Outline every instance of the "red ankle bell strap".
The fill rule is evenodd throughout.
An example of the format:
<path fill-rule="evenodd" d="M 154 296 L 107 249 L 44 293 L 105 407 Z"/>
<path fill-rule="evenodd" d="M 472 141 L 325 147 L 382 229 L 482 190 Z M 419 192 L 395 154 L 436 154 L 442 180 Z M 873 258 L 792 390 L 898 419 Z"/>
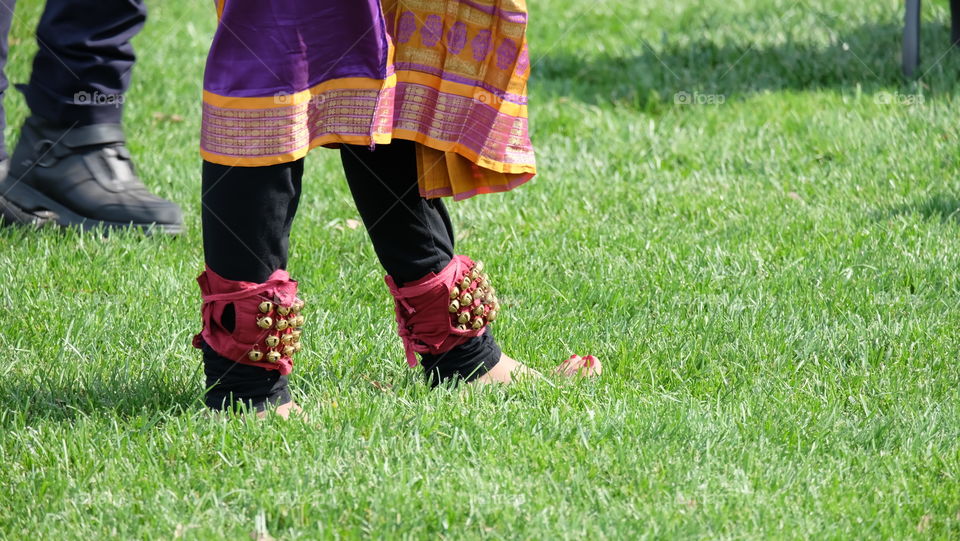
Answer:
<path fill-rule="evenodd" d="M 297 282 L 292 280 L 286 270 L 277 270 L 263 283 L 228 280 L 207 268 L 197 279 L 203 298 L 202 316 L 204 325 L 201 333 L 194 336 L 193 345 L 198 348 L 205 343 L 220 355 L 236 362 L 278 371 L 285 376 L 292 371 L 293 355 L 301 349 L 300 339 L 305 317 L 299 313 L 305 304 L 296 298 Z M 233 307 L 232 328 L 228 328 L 224 320 L 225 311 Z"/>
<path fill-rule="evenodd" d="M 445 268 L 438 273 L 432 273 L 417 281 L 400 288 L 388 274 L 385 280 L 395 300 L 395 309 L 399 335 L 402 339 L 408 364 L 412 367 L 418 363 L 415 353 L 440 354 L 483 334 L 488 324 L 496 319 L 499 308 L 495 293 L 483 271 L 483 262 L 473 262 L 468 256 L 456 255 Z"/>

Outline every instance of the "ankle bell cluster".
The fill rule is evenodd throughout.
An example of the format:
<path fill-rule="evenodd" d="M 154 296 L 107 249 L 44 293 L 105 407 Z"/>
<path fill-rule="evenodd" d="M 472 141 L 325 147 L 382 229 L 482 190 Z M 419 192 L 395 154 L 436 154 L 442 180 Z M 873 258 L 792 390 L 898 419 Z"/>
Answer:
<path fill-rule="evenodd" d="M 194 348 L 208 347 L 221 357 L 239 363 L 277 371 L 283 376 L 292 372 L 293 357 L 302 347 L 300 342 L 305 319 L 301 312 L 305 303 L 297 297 L 297 284 L 285 270 L 279 269 L 273 273 L 263 283 L 229 280 L 207 268 L 197 279 L 203 299 L 202 309 L 203 329 L 193 339 Z"/>
<path fill-rule="evenodd" d="M 256 322 L 258 328 L 269 331 L 265 338 L 246 355 L 249 361 L 256 362 L 278 363 L 284 358 L 292 359 L 293 355 L 302 350 L 301 338 L 305 317 L 300 313 L 305 304 L 302 300 L 296 299 L 290 304 L 282 304 L 275 297 L 274 301 L 261 301 L 257 307 L 261 315 Z"/>
<path fill-rule="evenodd" d="M 448 310 L 451 315 L 451 323 L 458 331 L 479 330 L 495 320 L 498 314 L 499 306 L 494 288 L 490 284 L 487 274 L 483 273 L 484 265 L 483 261 L 477 261 L 450 290 L 449 294 L 450 302 Z"/>
<path fill-rule="evenodd" d="M 398 335 L 402 339 L 408 364 L 413 367 L 418 363 L 416 354 L 442 354 L 483 334 L 490 323 L 497 318 L 499 307 L 495 293 L 484 270 L 483 263 L 474 261 L 463 255 L 455 255 L 443 269 L 436 273 L 431 273 L 418 280 L 400 285 L 389 275 L 384 277 L 394 299 Z"/>

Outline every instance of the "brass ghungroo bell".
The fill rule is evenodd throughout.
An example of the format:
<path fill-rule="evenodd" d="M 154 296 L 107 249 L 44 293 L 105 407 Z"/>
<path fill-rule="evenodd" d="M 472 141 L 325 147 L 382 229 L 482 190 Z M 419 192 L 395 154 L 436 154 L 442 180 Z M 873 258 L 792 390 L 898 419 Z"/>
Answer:
<path fill-rule="evenodd" d="M 281 358 L 281 354 L 279 352 L 275 351 L 269 351 L 266 356 L 266 360 L 271 363 L 275 363 L 279 362 Z"/>
<path fill-rule="evenodd" d="M 449 298 L 451 299 L 455 299 L 459 297 L 460 293 L 460 291 L 459 287 L 455 286 L 453 286 L 450 292 Z"/>
<path fill-rule="evenodd" d="M 287 319 L 280 318 L 276 321 L 275 328 L 278 330 L 282 331 L 288 328 L 290 325 Z"/>
<path fill-rule="evenodd" d="M 273 319 L 268 316 L 257 319 L 257 325 L 262 329 L 269 329 L 273 324 Z"/>
<path fill-rule="evenodd" d="M 281 339 L 276 336 L 272 335 L 266 337 L 265 342 L 268 347 L 273 348 L 279 345 Z"/>
<path fill-rule="evenodd" d="M 449 305 L 448 309 L 450 313 L 455 313 L 459 310 L 460 306 L 460 304 L 458 300 L 453 300 Z"/>
<path fill-rule="evenodd" d="M 281 336 L 280 340 L 281 342 L 288 345 L 292 343 L 294 340 L 292 333 L 288 333 Z"/>
<path fill-rule="evenodd" d="M 260 312 L 265 314 L 271 312 L 274 307 L 273 303 L 269 301 L 262 301 L 258 307 Z"/>
<path fill-rule="evenodd" d="M 482 316 L 484 313 L 484 307 L 481 305 L 477 305 L 473 310 L 473 315 L 478 316 Z"/>
<path fill-rule="evenodd" d="M 257 362 L 261 361 L 263 358 L 263 353 L 258 350 L 253 350 L 248 353 L 247 357 L 250 361 Z"/>
<path fill-rule="evenodd" d="M 279 314 L 284 316 L 288 315 L 291 311 L 291 308 L 288 306 L 281 305 L 277 307 L 277 310 Z"/>
<path fill-rule="evenodd" d="M 294 347 L 289 345 L 283 348 L 283 354 L 288 357 L 292 357 L 295 353 L 296 351 Z"/>
<path fill-rule="evenodd" d="M 462 294 L 460 298 L 460 302 L 461 306 L 467 306 L 471 304 L 473 300 L 473 297 L 471 293 L 467 292 Z"/>
<path fill-rule="evenodd" d="M 467 324 L 470 320 L 470 316 L 469 312 L 461 312 L 458 317 L 458 322 L 462 324 Z"/>
<path fill-rule="evenodd" d="M 493 322 L 496 318 L 498 313 L 496 309 L 492 309 L 487 312 L 486 317 L 486 318 L 489 322 Z"/>
<path fill-rule="evenodd" d="M 478 330 L 482 328 L 483 327 L 485 323 L 483 319 L 484 318 L 477 317 L 472 320 L 472 322 L 471 326 L 474 330 Z"/>

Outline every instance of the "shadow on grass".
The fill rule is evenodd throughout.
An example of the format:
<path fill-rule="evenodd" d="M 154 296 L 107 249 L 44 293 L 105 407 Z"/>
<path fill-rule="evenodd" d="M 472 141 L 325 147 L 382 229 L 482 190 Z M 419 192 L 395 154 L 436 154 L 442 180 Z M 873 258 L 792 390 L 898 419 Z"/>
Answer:
<path fill-rule="evenodd" d="M 581 56 L 567 53 L 549 54 L 536 61 L 532 83 L 541 95 L 570 98 L 593 104 L 612 104 L 645 110 L 673 104 L 678 92 L 722 95 L 726 100 L 767 91 L 837 89 L 873 94 L 917 87 L 916 82 L 905 79 L 901 72 L 902 24 L 876 23 L 832 33 L 831 43 L 825 46 L 791 39 L 773 46 L 759 46 L 749 42 L 719 44 L 705 39 L 683 44 L 665 43 L 658 47 L 638 40 L 633 48 L 641 54 L 624 56 L 611 55 Z M 925 22 L 922 32 L 922 61 L 918 70 L 925 94 L 956 94 L 960 71 L 960 51 L 950 49 L 950 26 L 941 22 Z"/>
<path fill-rule="evenodd" d="M 887 219 L 892 217 L 908 215 L 918 215 L 928 220 L 933 220 L 960 225 L 960 198 L 952 194 L 936 194 L 924 199 L 878 211 L 875 215 L 876 220 Z"/>
<path fill-rule="evenodd" d="M 9 381 L 4 383 L 6 398 L 0 412 L 0 417 L 22 416 L 27 425 L 41 420 L 54 421 L 68 421 L 104 413 L 121 418 L 161 413 L 177 414 L 201 408 L 202 404 L 200 386 L 182 387 L 165 381 L 142 378 L 134 381 L 120 383 L 107 381 L 93 384 L 79 382 L 75 385 L 48 386 L 40 382 L 19 382 Z"/>

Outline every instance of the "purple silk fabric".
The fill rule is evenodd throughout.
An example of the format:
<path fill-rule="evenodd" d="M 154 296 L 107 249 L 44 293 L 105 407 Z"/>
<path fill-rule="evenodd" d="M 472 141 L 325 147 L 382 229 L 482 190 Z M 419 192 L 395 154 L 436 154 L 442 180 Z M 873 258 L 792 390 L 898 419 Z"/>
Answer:
<path fill-rule="evenodd" d="M 387 75 L 388 40 L 379 0 L 225 0 L 221 21 L 207 63 L 204 78 L 204 89 L 221 96 L 242 97 L 260 97 L 299 92 L 331 79 L 350 77 L 384 79 Z"/>

